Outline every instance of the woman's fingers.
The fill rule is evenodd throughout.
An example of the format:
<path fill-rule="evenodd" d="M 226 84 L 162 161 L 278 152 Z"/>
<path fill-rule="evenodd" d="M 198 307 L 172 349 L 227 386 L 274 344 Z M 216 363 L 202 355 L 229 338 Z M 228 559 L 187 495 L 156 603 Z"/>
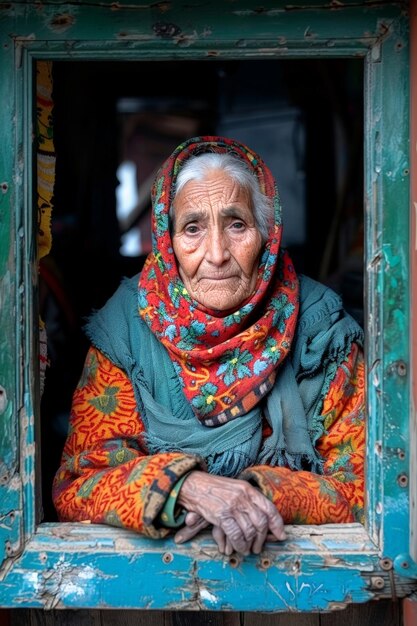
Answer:
<path fill-rule="evenodd" d="M 246 523 L 242 523 L 242 516 L 236 513 L 234 517 L 230 516 L 221 518 L 219 525 L 224 532 L 234 550 L 242 554 L 249 554 L 254 535 L 251 532 L 251 540 L 246 539 L 244 532 L 242 528 Z"/>
<path fill-rule="evenodd" d="M 279 541 L 283 541 L 287 539 L 287 535 L 284 528 L 284 524 L 282 520 L 281 522 L 277 523 L 270 524 L 270 530 L 274 537 Z"/>
<path fill-rule="evenodd" d="M 267 529 L 263 532 L 258 534 L 255 539 L 252 545 L 252 552 L 255 554 L 259 554 L 262 552 L 266 538 L 267 534 Z"/>
<path fill-rule="evenodd" d="M 204 519 L 198 513 L 192 512 L 188 512 L 185 518 L 185 524 L 188 526 L 193 526 L 198 523 L 202 520 Z"/>
<path fill-rule="evenodd" d="M 283 519 L 275 505 L 259 491 L 255 489 L 256 495 L 254 502 L 255 508 L 250 510 L 250 514 L 252 522 L 259 531 L 263 534 L 266 526 L 266 535 L 269 531 L 277 540 L 285 540 L 287 536 L 285 532 Z"/>
<path fill-rule="evenodd" d="M 225 554 L 226 542 L 226 536 L 222 529 L 218 526 L 213 526 L 212 533 L 213 538 L 215 541 L 217 545 L 218 549 L 221 554 Z"/>
<path fill-rule="evenodd" d="M 225 553 L 228 557 L 229 556 L 233 553 L 233 548 L 228 538 L 226 536 L 226 542 Z"/>
<path fill-rule="evenodd" d="M 197 515 L 198 519 L 192 524 L 188 525 L 188 519 L 191 514 L 189 512 L 186 517 L 186 525 L 176 532 L 174 536 L 174 541 L 177 543 L 184 543 L 188 541 L 194 537 L 202 530 L 211 524 L 203 518 Z M 191 517 L 191 521 L 195 518 Z"/>
<path fill-rule="evenodd" d="M 277 540 L 281 541 L 286 539 L 287 535 L 285 531 L 283 518 L 282 517 L 275 506 L 270 501 L 265 498 L 268 504 L 267 506 L 268 510 L 267 512 L 268 520 L 268 528 L 269 532 L 273 534 Z"/>
<path fill-rule="evenodd" d="M 229 556 L 233 553 L 233 547 L 228 538 L 223 531 L 219 526 L 214 526 L 212 531 L 213 537 L 218 547 L 220 553 Z"/>
<path fill-rule="evenodd" d="M 283 521 L 281 516 L 275 506 L 259 491 L 255 491 L 251 500 L 246 510 L 241 513 L 236 511 L 236 520 L 242 529 L 246 540 L 249 542 L 251 551 L 257 555 L 261 552 L 269 531 L 276 540 L 282 540 L 286 538 Z"/>
<path fill-rule="evenodd" d="M 254 545 L 258 546 L 260 542 L 263 544 L 268 528 L 268 521 L 266 516 L 260 511 L 258 515 L 253 515 L 250 510 L 248 513 L 237 510 L 235 514 L 235 519 L 243 535 L 245 543 L 243 554 L 249 554 L 253 548 Z"/>
<path fill-rule="evenodd" d="M 252 543 L 255 537 L 258 533 L 258 529 L 252 521 L 251 516 L 244 511 L 236 510 L 234 518 L 240 529 L 242 533 L 245 540 L 250 544 Z M 267 523 L 265 518 L 265 527 L 267 527 Z"/>

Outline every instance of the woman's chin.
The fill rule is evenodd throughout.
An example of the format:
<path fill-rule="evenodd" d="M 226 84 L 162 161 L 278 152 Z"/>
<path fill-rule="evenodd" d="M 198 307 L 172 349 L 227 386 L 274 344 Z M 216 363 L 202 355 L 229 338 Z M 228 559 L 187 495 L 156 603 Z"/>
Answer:
<path fill-rule="evenodd" d="M 211 293 L 202 294 L 200 293 L 196 299 L 199 304 L 206 309 L 224 314 L 233 312 L 239 309 L 240 307 L 247 298 L 243 296 L 235 290 L 228 292 L 221 291 L 223 292 L 220 294 Z"/>

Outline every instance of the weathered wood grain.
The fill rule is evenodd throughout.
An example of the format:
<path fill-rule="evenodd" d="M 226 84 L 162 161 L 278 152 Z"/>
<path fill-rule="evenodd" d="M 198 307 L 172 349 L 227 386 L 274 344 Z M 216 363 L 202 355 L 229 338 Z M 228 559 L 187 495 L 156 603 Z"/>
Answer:
<path fill-rule="evenodd" d="M 413 372 L 412 391 L 412 401 L 410 415 L 410 466 L 409 470 L 410 482 L 410 555 L 417 563 L 417 115 L 412 115 L 411 120 L 410 154 L 411 160 L 410 166 L 411 178 L 411 244 L 410 248 L 411 260 L 411 276 L 412 318 L 414 322 L 411 326 L 412 334 L 411 338 L 412 362 L 411 372 Z M 410 42 L 411 76 L 416 76 L 417 72 L 417 6 L 416 2 L 410 2 Z M 411 82 L 411 111 L 417 111 L 417 82 L 414 78 Z"/>
<path fill-rule="evenodd" d="M 400 603 L 386 600 L 360 605 L 350 605 L 346 609 L 332 613 L 289 613 L 271 614 L 259 613 L 215 612 L 209 611 L 193 612 L 129 611 L 90 611 L 82 610 L 45 612 L 41 610 L 12 610 L 10 614 L 10 626 L 336 626 L 402 626 L 402 612 Z"/>
<path fill-rule="evenodd" d="M 243 621 L 242 626 L 320 626 L 320 615 L 317 613 L 305 613 L 297 614 L 293 613 L 269 614 L 248 613 L 243 615 Z"/>
<path fill-rule="evenodd" d="M 402 622 L 401 616 L 402 614 L 401 603 L 397 601 L 381 600 L 383 601 L 367 603 L 361 606 L 355 605 L 348 606 L 343 610 L 335 614 L 327 613 L 320 615 L 320 626 L 350 626 L 401 626 Z"/>
<path fill-rule="evenodd" d="M 192 611 L 190 612 L 172 612 L 167 615 L 169 622 L 169 626 L 194 626 L 198 624 L 198 626 L 241 626 L 241 618 L 240 614 L 235 612 L 227 613 L 207 611 L 199 612 Z"/>

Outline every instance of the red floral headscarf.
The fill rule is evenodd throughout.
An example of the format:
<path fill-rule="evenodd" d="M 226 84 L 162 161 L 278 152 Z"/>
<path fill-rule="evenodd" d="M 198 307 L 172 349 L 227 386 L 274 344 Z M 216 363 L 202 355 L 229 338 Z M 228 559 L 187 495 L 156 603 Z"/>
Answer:
<path fill-rule="evenodd" d="M 200 421 L 208 426 L 218 425 L 248 412 L 273 386 L 277 371 L 290 350 L 298 315 L 298 280 L 288 253 L 280 248 L 282 229 L 280 200 L 272 174 L 259 156 L 237 141 L 218 137 L 198 137 L 186 141 L 178 147 L 160 169 L 152 190 L 153 212 L 152 216 L 153 250 L 147 259 L 139 280 L 138 298 L 140 315 L 168 351 L 182 384 L 184 393 Z M 262 192 L 273 201 L 275 219 L 261 254 L 255 291 L 252 297 L 231 313 L 209 311 L 190 297 L 179 275 L 170 233 L 169 214 L 178 173 L 188 159 L 206 152 L 227 153 L 241 159 L 256 175 Z"/>

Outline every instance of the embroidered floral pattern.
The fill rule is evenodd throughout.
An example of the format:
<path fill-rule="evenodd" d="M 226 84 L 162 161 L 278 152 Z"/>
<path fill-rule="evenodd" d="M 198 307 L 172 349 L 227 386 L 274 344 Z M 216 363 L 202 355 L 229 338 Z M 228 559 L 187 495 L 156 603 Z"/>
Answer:
<path fill-rule="evenodd" d="M 237 311 L 225 317 L 223 321 L 225 326 L 229 327 L 235 324 L 239 324 L 250 314 L 255 307 L 251 304 L 247 304 Z"/>
<path fill-rule="evenodd" d="M 221 364 L 217 371 L 217 375 L 219 376 L 223 375 L 225 384 L 230 386 L 237 378 L 241 380 L 246 377 L 250 376 L 252 372 L 246 364 L 250 362 L 253 358 L 251 354 L 248 350 L 240 351 L 237 347 L 234 350 L 228 351 L 219 359 Z"/>
<path fill-rule="evenodd" d="M 116 412 L 118 404 L 115 395 L 119 389 L 116 387 L 106 387 L 102 395 L 91 399 L 91 403 L 105 414 L 110 415 Z"/>
<path fill-rule="evenodd" d="M 199 339 L 205 332 L 205 327 L 203 323 L 193 320 L 189 326 L 180 326 L 180 339 L 177 344 L 178 348 L 186 350 L 190 350 L 195 346 L 199 344 Z"/>
<path fill-rule="evenodd" d="M 269 359 L 275 364 L 278 363 L 280 356 L 280 351 L 277 342 L 272 338 L 268 338 L 265 344 L 265 348 L 262 353 L 262 357 Z"/>
<path fill-rule="evenodd" d="M 212 411 L 216 405 L 215 395 L 218 389 L 217 386 L 212 383 L 206 383 L 200 388 L 201 394 L 193 398 L 192 403 L 195 408 L 197 408 L 202 415 L 206 415 Z"/>

